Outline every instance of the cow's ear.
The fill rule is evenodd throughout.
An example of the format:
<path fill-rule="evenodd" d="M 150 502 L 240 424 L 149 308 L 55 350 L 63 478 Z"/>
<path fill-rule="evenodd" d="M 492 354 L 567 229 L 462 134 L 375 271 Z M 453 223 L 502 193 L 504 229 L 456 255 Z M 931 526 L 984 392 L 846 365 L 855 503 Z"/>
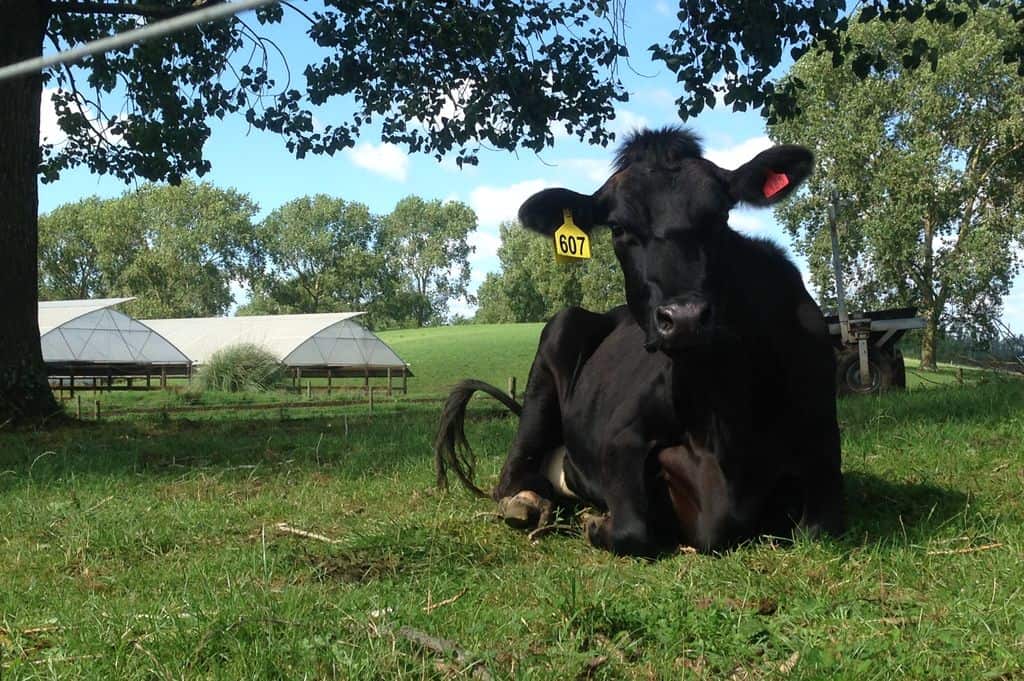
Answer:
<path fill-rule="evenodd" d="M 805 147 L 794 145 L 780 145 L 762 152 L 746 163 L 729 174 L 730 191 L 734 200 L 758 206 L 769 206 L 787 197 L 810 175 L 813 165 L 813 154 Z"/>
<path fill-rule="evenodd" d="M 552 188 L 536 193 L 523 203 L 518 212 L 519 222 L 528 229 L 546 235 L 551 235 L 565 222 L 564 215 L 566 210 L 571 211 L 573 220 L 577 226 L 587 232 L 591 231 L 595 225 L 600 225 L 605 216 L 600 215 L 599 202 L 591 195 L 586 195 L 562 188 Z"/>

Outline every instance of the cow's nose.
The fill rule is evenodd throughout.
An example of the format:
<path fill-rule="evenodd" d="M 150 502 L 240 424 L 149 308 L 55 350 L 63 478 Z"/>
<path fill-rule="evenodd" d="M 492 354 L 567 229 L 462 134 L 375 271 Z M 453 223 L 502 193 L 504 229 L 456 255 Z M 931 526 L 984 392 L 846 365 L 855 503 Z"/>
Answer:
<path fill-rule="evenodd" d="M 655 317 L 658 333 L 664 342 L 686 341 L 704 333 L 711 324 L 711 305 L 705 301 L 689 301 L 684 303 L 673 303 L 658 307 L 655 312 Z"/>

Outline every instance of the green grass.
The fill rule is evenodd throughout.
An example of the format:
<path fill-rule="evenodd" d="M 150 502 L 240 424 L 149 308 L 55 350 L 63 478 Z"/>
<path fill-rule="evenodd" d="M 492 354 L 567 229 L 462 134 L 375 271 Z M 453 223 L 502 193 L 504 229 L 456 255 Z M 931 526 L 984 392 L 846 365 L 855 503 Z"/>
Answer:
<path fill-rule="evenodd" d="M 615 557 L 588 547 L 579 536 L 550 534 L 535 542 L 493 520 L 491 502 L 434 490 L 430 450 L 438 407 L 398 400 L 383 404 L 371 418 L 362 406 L 279 417 L 278 411 L 124 418 L 45 431 L 0 435 L 0 678 L 261 678 L 418 679 L 471 678 L 465 666 L 425 651 L 396 633 L 403 626 L 455 642 L 497 678 L 562 679 L 593 678 L 979 679 L 1016 677 L 1024 672 L 1024 382 L 968 372 L 968 387 L 957 387 L 954 369 L 946 369 L 909 392 L 839 402 L 851 530 L 842 539 L 745 546 L 718 557 L 681 554 L 652 563 Z M 501 384 L 531 359 L 539 328 L 435 329 L 386 339 L 411 363 L 430 393 L 468 373 Z M 493 482 L 516 423 L 481 400 L 472 407 L 468 435 L 480 457 L 480 481 Z M 274 528 L 281 522 L 335 539 L 335 544 L 283 534 Z"/>
<path fill-rule="evenodd" d="M 505 388 L 509 376 L 516 376 L 520 392 L 524 386 L 536 351 L 543 324 L 528 324 L 486 325 L 482 324 L 381 332 L 377 335 L 410 365 L 416 377 L 410 380 L 411 391 L 418 394 L 439 395 L 446 393 L 449 387 L 459 380 L 469 377 L 480 379 Z"/>
<path fill-rule="evenodd" d="M 385 379 L 370 379 L 376 387 L 377 404 L 385 404 L 434 399 L 441 400 L 458 380 L 471 377 L 487 381 L 502 388 L 507 388 L 509 377 L 516 377 L 518 395 L 523 393 L 543 324 L 509 324 L 505 325 L 468 325 L 379 332 L 379 336 L 410 364 L 415 377 L 408 379 L 408 394 L 404 399 L 396 393 L 401 381 L 395 377 L 396 392 L 392 400 L 384 395 Z M 356 412 L 366 401 L 365 394 L 358 391 L 363 385 L 363 379 L 335 379 L 333 384 L 337 389 L 329 397 L 323 389 L 327 379 L 302 379 L 298 390 L 232 393 L 202 389 L 197 379 L 191 386 L 183 379 L 171 379 L 171 391 L 95 392 L 88 390 L 81 391 L 84 414 L 91 414 L 95 400 L 99 399 L 103 413 L 121 409 L 260 404 L 273 404 L 307 400 L 304 387 L 307 382 L 322 389 L 312 391 L 309 402 L 349 400 Z M 913 391 L 957 384 L 957 367 L 942 364 L 937 372 L 921 372 L 915 359 L 907 359 L 908 389 Z M 978 369 L 964 368 L 965 381 L 972 384 L 985 377 L 986 373 Z M 75 412 L 75 401 L 65 403 L 69 411 Z"/>

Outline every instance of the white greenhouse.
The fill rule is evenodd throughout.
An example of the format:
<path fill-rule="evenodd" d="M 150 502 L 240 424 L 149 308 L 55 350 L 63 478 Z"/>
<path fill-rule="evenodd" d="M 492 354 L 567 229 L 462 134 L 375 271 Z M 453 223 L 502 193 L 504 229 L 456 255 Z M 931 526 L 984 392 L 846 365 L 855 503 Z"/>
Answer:
<path fill-rule="evenodd" d="M 43 359 L 47 366 L 48 374 L 62 385 L 65 378 L 74 383 L 82 378 L 105 378 L 109 387 L 115 377 L 146 377 L 148 385 L 150 376 L 159 375 L 163 385 L 167 376 L 189 374 L 191 365 L 190 357 L 149 326 L 113 308 L 133 298 L 110 298 L 108 299 L 52 301 L 38 303 L 38 312 Z"/>
<path fill-rule="evenodd" d="M 197 364 L 203 364 L 217 351 L 236 344 L 254 344 L 271 352 L 290 370 L 294 379 L 309 377 L 343 378 L 362 377 L 368 382 L 370 377 L 387 377 L 389 391 L 392 378 L 401 377 L 404 389 L 406 378 L 412 375 L 408 365 L 392 349 L 373 333 L 353 320 L 363 312 L 328 313 L 144 320 L 145 324 L 171 341 Z"/>

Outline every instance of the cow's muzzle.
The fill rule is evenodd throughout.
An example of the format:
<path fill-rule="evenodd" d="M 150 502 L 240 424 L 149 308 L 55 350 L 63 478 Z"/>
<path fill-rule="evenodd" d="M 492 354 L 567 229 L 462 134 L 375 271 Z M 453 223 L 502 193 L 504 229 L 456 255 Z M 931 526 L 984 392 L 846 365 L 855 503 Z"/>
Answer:
<path fill-rule="evenodd" d="M 675 302 L 657 307 L 654 314 L 654 322 L 662 350 L 669 351 L 709 342 L 713 318 L 712 307 L 707 300 L 690 300 L 685 302 Z"/>

